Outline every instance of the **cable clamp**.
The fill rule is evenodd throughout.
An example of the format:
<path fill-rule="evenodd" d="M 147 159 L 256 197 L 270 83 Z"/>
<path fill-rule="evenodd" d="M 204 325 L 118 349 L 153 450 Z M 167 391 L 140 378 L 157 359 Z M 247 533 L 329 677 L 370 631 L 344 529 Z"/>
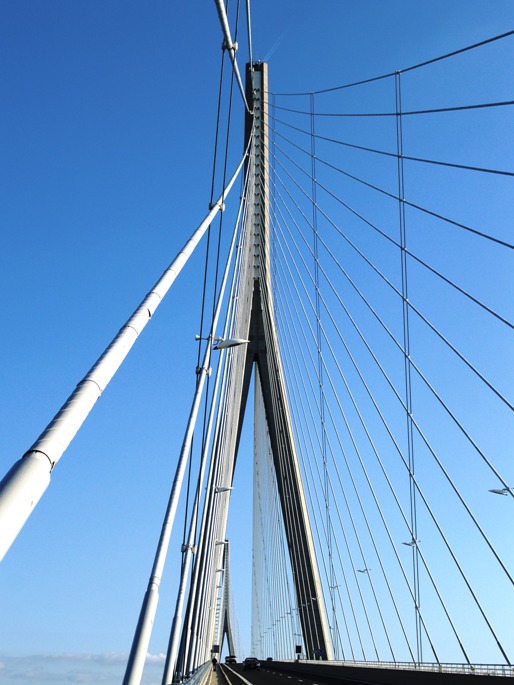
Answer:
<path fill-rule="evenodd" d="M 222 50 L 231 50 L 235 53 L 238 49 L 238 43 L 234 42 L 230 45 L 228 44 L 226 39 L 224 39 L 222 45 Z"/>
<path fill-rule="evenodd" d="M 195 371 L 196 375 L 200 375 L 203 372 L 205 372 L 207 376 L 210 376 L 212 372 L 212 371 L 211 367 L 203 367 L 197 366 Z"/>

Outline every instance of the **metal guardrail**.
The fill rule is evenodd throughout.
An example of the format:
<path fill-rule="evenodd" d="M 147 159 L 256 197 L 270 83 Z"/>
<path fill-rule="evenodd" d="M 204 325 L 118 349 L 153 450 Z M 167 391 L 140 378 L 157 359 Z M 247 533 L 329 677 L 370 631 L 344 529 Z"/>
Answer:
<path fill-rule="evenodd" d="M 209 661 L 200 666 L 190 677 L 181 682 L 187 681 L 187 685 L 205 685 L 208 681 L 212 669 L 211 662 Z"/>
<path fill-rule="evenodd" d="M 352 661 L 331 661 L 301 660 L 301 664 L 311 664 L 367 668 L 377 668 L 398 669 L 408 671 L 419 671 L 453 673 L 472 675 L 483 675 L 505 677 L 514 677 L 514 666 L 498 664 L 473 664 L 451 663 L 422 663 L 406 662 Z M 294 660 L 283 660 L 289 662 L 294 663 Z"/>

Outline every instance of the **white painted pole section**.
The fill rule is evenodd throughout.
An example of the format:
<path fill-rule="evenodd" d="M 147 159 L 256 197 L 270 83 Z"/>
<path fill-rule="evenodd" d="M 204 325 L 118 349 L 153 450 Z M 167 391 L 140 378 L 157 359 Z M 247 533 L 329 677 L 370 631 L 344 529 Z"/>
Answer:
<path fill-rule="evenodd" d="M 165 516 L 149 582 L 142 606 L 131 649 L 124 678 L 123 685 L 139 685 L 141 681 L 159 596 L 158 591 L 161 580 L 184 475 L 186 468 L 203 390 L 210 360 L 211 344 L 207 346 L 203 365 L 200 371 L 187 427 Z"/>
<path fill-rule="evenodd" d="M 50 482 L 50 466 L 47 457 L 40 453 L 32 453 L 18 461 L 9 471 L 0 484 L 1 489 L 0 512 L 0 536 L 4 553 L 10 547 L 21 527 L 28 517 L 46 489 Z"/>
<path fill-rule="evenodd" d="M 223 210 L 223 201 L 230 191 L 244 163 L 246 153 L 220 198 L 165 272 L 87 375 L 76 387 L 74 391 L 55 417 L 32 446 L 10 470 L 0 483 L 0 560 L 4 557 L 50 482 L 50 473 L 87 417 L 100 395 L 114 375 L 194 250 L 218 211 Z"/>
<path fill-rule="evenodd" d="M 123 685 L 140 685 L 157 607 L 158 599 L 158 590 L 161 580 L 183 479 L 192 442 L 198 412 L 205 382 L 209 369 L 212 350 L 212 340 L 221 309 L 221 305 L 229 271 L 227 264 L 212 325 L 212 331 L 199 372 L 198 380 L 178 463 L 167 509 L 164 519 L 160 537 L 148 586 L 143 602 L 130 653 L 124 678 Z M 235 233 L 234 233 L 229 252 L 228 262 L 230 262 L 235 243 Z M 225 196 L 230 189 L 241 166 L 241 164 L 225 190 Z M 195 500 L 195 508 L 199 504 Z M 203 464 L 206 456 L 203 455 Z"/>
<path fill-rule="evenodd" d="M 172 682 L 173 672 L 175 669 L 178 649 L 179 633 L 182 621 L 182 615 L 187 581 L 188 581 L 193 552 L 194 536 L 195 532 L 194 519 L 195 513 L 193 513 L 188 540 L 187 548 L 184 552 L 185 557 L 182 561 L 182 570 L 174 617 L 173 619 L 168 650 L 167 654 L 162 683 Z M 206 459 L 204 455 L 202 462 L 202 470 L 201 479 L 203 480 Z M 198 497 L 199 493 L 197 493 L 193 512 L 198 508 Z"/>
<path fill-rule="evenodd" d="M 218 368 L 215 385 L 202 456 L 197 490 L 191 516 L 188 539 L 182 562 L 182 570 L 174 617 L 173 620 L 162 682 L 163 685 L 171 684 L 176 666 L 180 633 L 181 628 L 186 587 L 189 577 L 196 531 L 196 516 L 199 508 L 201 491 L 200 487 L 203 483 L 204 478 L 213 422 L 214 406 L 220 376 Z M 211 333 L 202 368 L 207 366 L 209 362 L 210 350 L 220 315 L 236 240 L 238 233 L 237 229 L 241 213 L 242 204 L 241 204 L 227 259 L 219 295 L 211 327 Z M 236 344 L 241 344 L 249 341 L 240 341 Z"/>
<path fill-rule="evenodd" d="M 249 108 L 245 92 L 238 66 L 235 54 L 238 45 L 232 41 L 228 20 L 225 7 L 224 0 L 215 0 L 221 27 L 225 37 L 224 46 L 228 51 L 236 78 L 245 106 L 245 107 L 249 114 L 252 114 Z"/>

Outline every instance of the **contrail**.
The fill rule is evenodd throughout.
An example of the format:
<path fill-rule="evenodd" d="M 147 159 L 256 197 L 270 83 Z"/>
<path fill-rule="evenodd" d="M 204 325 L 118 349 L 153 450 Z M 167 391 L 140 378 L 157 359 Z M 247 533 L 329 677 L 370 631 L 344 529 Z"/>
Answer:
<path fill-rule="evenodd" d="M 263 60 L 264 62 L 268 62 L 271 57 L 276 50 L 283 39 L 285 34 L 285 30 L 277 39 L 271 48 L 265 56 Z"/>

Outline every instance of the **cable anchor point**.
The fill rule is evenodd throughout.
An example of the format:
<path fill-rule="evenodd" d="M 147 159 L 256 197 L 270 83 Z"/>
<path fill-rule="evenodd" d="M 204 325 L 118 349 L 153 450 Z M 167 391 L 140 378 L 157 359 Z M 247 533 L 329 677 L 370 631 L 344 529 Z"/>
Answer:
<path fill-rule="evenodd" d="M 226 50 L 233 51 L 235 55 L 236 51 L 237 53 L 238 48 L 238 44 L 235 40 L 230 46 L 228 43 L 226 39 L 224 39 L 222 43 L 222 50 Z"/>

